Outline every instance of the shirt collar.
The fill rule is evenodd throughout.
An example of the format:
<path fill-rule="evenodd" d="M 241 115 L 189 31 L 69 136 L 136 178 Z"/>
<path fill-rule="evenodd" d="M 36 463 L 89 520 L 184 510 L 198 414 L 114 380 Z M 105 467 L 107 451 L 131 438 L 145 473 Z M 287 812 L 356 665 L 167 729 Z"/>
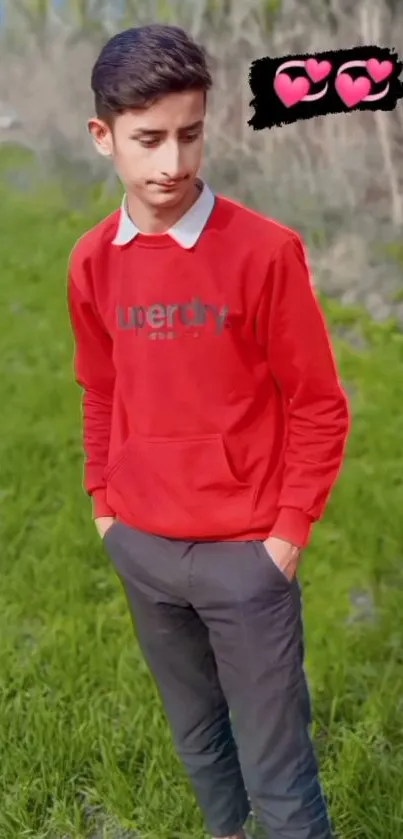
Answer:
<path fill-rule="evenodd" d="M 192 248 L 200 237 L 205 227 L 215 205 L 215 196 L 206 184 L 200 180 L 197 181 L 201 193 L 192 207 L 166 232 L 180 245 L 186 249 Z M 124 195 L 121 207 L 118 228 L 112 244 L 121 246 L 129 243 L 141 232 L 128 215 L 126 195 Z"/>

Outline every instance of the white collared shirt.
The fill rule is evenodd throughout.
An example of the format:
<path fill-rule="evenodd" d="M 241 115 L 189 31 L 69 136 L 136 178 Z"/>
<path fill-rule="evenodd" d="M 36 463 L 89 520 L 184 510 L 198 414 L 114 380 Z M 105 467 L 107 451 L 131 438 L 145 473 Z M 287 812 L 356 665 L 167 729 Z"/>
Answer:
<path fill-rule="evenodd" d="M 201 236 L 215 205 L 215 196 L 206 184 L 199 179 L 197 183 L 200 189 L 200 194 L 193 206 L 166 232 L 180 245 L 186 249 L 192 248 Z M 141 233 L 128 214 L 126 193 L 121 204 L 120 217 L 117 232 L 112 244 L 117 245 L 126 245 Z"/>

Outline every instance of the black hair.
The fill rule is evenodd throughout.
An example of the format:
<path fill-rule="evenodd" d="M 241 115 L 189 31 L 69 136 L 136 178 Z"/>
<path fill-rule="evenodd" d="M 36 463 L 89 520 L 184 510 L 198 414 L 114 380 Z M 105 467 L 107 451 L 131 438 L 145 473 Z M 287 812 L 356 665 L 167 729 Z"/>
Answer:
<path fill-rule="evenodd" d="M 206 51 L 199 45 L 181 28 L 169 25 L 153 24 L 127 29 L 113 36 L 103 47 L 93 68 L 91 78 L 91 87 L 95 97 L 95 108 L 97 117 L 110 124 L 115 116 L 131 109 L 147 107 L 165 95 L 190 90 L 203 90 L 206 95 L 212 84 L 212 78 L 208 67 Z"/>

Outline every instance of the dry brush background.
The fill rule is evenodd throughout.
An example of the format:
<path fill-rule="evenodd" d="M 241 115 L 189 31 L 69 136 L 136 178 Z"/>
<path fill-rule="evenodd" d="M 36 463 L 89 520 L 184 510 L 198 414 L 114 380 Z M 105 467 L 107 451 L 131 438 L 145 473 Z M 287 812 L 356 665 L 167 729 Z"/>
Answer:
<path fill-rule="evenodd" d="M 394 112 L 334 115 L 256 133 L 247 123 L 252 114 L 248 77 L 251 61 L 264 55 L 279 56 L 291 52 L 312 52 L 371 43 L 394 48 L 403 56 L 403 3 L 398 0 L 186 0 L 58 0 L 3 0 L 3 25 L 0 29 L 0 138 L 3 143 L 18 142 L 35 153 L 35 178 L 51 176 L 60 183 L 73 207 L 86 186 L 99 182 L 107 196 L 116 188 L 114 173 L 94 153 L 86 132 L 86 119 L 93 109 L 89 86 L 91 66 L 100 47 L 111 34 L 125 27 L 154 21 L 175 23 L 188 29 L 208 49 L 215 81 L 207 127 L 207 150 L 204 173 L 214 188 L 298 229 L 307 239 L 316 286 L 348 304 L 362 304 L 380 322 L 394 316 L 403 326 L 403 112 L 401 100 Z M 14 171 L 10 176 L 15 187 L 27 187 L 26 175 Z"/>

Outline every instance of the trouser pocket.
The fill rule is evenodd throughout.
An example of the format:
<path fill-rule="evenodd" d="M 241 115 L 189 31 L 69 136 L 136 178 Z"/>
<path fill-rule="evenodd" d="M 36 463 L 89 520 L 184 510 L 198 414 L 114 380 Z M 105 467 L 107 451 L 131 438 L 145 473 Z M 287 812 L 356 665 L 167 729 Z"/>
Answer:
<path fill-rule="evenodd" d="M 277 565 L 269 551 L 265 548 L 264 542 L 255 539 L 254 544 L 255 550 L 260 560 L 262 560 L 268 568 L 275 579 L 280 583 L 288 587 L 292 586 L 296 578 L 294 578 L 291 582 L 283 571 Z"/>

